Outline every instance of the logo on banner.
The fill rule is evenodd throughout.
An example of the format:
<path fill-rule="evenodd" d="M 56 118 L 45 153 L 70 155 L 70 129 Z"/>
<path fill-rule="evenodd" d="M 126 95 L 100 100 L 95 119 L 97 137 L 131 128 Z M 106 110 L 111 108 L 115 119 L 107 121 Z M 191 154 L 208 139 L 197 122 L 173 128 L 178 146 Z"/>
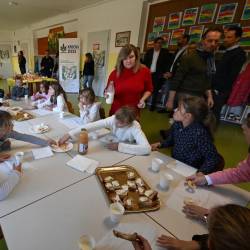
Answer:
<path fill-rule="evenodd" d="M 62 53 L 66 53 L 66 50 L 67 48 L 63 43 L 61 47 L 60 45 L 60 52 Z"/>
<path fill-rule="evenodd" d="M 72 46 L 72 44 L 65 46 L 64 42 L 61 47 L 60 45 L 60 52 L 63 53 L 77 53 L 77 50 L 79 50 L 79 45 L 75 45 L 73 44 Z"/>

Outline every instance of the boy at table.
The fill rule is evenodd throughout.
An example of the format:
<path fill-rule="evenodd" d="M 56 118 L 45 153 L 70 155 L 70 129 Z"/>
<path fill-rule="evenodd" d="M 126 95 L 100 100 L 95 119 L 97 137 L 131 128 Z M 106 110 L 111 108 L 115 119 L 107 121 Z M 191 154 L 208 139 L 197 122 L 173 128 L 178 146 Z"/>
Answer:
<path fill-rule="evenodd" d="M 136 120 L 136 112 L 134 108 L 125 106 L 116 111 L 115 115 L 92 123 L 87 124 L 81 127 L 79 127 L 70 131 L 66 134 L 59 140 L 59 145 L 64 143 L 71 138 L 75 140 L 78 138 L 81 131 L 84 127 L 88 132 L 91 132 L 102 128 L 106 128 L 110 129 L 111 133 L 118 139 L 119 143 L 110 143 L 106 146 L 111 150 L 118 151 L 124 153 L 136 155 L 146 155 L 151 153 L 151 147 L 145 135 L 142 130 L 140 124 Z"/>

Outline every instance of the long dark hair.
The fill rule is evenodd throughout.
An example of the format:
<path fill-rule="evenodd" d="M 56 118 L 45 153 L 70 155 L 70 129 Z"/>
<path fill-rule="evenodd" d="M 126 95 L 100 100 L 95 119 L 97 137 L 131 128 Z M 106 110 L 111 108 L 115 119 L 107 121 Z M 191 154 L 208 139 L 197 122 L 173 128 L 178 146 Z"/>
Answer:
<path fill-rule="evenodd" d="M 216 128 L 216 121 L 215 117 L 211 111 L 210 111 L 208 106 L 204 98 L 193 96 L 184 96 L 180 101 L 184 108 L 187 113 L 191 113 L 195 122 L 197 122 L 201 123 L 206 127 L 212 138 Z"/>
<path fill-rule="evenodd" d="M 90 54 L 89 52 L 85 54 L 86 59 L 87 57 L 87 62 L 89 62 L 93 61 L 93 57 L 91 53 Z"/>
<path fill-rule="evenodd" d="M 50 97 L 50 99 L 51 103 L 56 104 L 57 104 L 57 97 L 62 94 L 64 98 L 65 102 L 67 102 L 67 99 L 65 91 L 63 89 L 59 83 L 53 83 L 49 86 L 52 87 L 54 89 L 55 93 L 54 95 Z"/>
<path fill-rule="evenodd" d="M 0 110 L 0 128 L 2 128 L 8 126 L 12 123 L 12 117 L 10 113 L 6 111 Z"/>

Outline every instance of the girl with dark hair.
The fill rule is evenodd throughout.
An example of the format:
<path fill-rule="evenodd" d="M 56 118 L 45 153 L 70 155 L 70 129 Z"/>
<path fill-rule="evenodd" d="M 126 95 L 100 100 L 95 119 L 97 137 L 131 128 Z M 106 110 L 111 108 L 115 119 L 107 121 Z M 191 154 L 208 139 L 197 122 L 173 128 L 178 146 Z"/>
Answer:
<path fill-rule="evenodd" d="M 172 157 L 193 167 L 198 169 L 199 172 L 208 173 L 216 171 L 216 166 L 220 163 L 221 159 L 213 143 L 212 135 L 215 128 L 215 119 L 213 115 L 209 110 L 208 106 L 204 99 L 199 97 L 183 97 L 179 102 L 178 108 L 175 111 L 173 117 L 175 121 L 170 130 L 167 138 L 165 141 L 152 144 L 152 150 L 156 150 L 159 148 L 173 147 L 172 153 Z"/>
<path fill-rule="evenodd" d="M 34 101 L 41 101 L 42 99 L 42 102 L 48 99 L 49 97 L 48 93 L 49 87 L 48 83 L 45 81 L 44 81 L 40 83 L 40 87 L 39 91 L 35 94 L 34 93 L 32 97 L 31 95 L 31 100 Z"/>
<path fill-rule="evenodd" d="M 89 87 L 87 88 L 92 88 L 92 83 L 94 79 L 94 61 L 91 53 L 86 53 L 85 56 L 85 61 L 83 71 L 83 82 L 84 88 Z"/>

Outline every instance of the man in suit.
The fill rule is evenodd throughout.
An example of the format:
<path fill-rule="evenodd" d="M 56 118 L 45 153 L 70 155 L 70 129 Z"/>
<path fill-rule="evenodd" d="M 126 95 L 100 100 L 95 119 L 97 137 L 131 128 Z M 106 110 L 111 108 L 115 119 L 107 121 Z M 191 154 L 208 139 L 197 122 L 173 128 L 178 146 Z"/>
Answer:
<path fill-rule="evenodd" d="M 52 74 L 54 66 L 54 62 L 53 58 L 49 55 L 49 51 L 47 49 L 46 51 L 46 55 L 42 58 L 41 65 L 41 72 L 43 76 L 50 77 L 52 76 Z"/>
<path fill-rule="evenodd" d="M 159 91 L 161 87 L 164 82 L 164 74 L 169 71 L 172 61 L 172 56 L 168 51 L 167 49 L 162 48 L 163 38 L 159 37 L 154 40 L 154 48 L 149 49 L 146 53 L 144 59 L 144 64 L 149 68 L 151 72 L 154 89 L 152 95 L 152 100 L 150 109 L 152 112 L 155 108 Z"/>

